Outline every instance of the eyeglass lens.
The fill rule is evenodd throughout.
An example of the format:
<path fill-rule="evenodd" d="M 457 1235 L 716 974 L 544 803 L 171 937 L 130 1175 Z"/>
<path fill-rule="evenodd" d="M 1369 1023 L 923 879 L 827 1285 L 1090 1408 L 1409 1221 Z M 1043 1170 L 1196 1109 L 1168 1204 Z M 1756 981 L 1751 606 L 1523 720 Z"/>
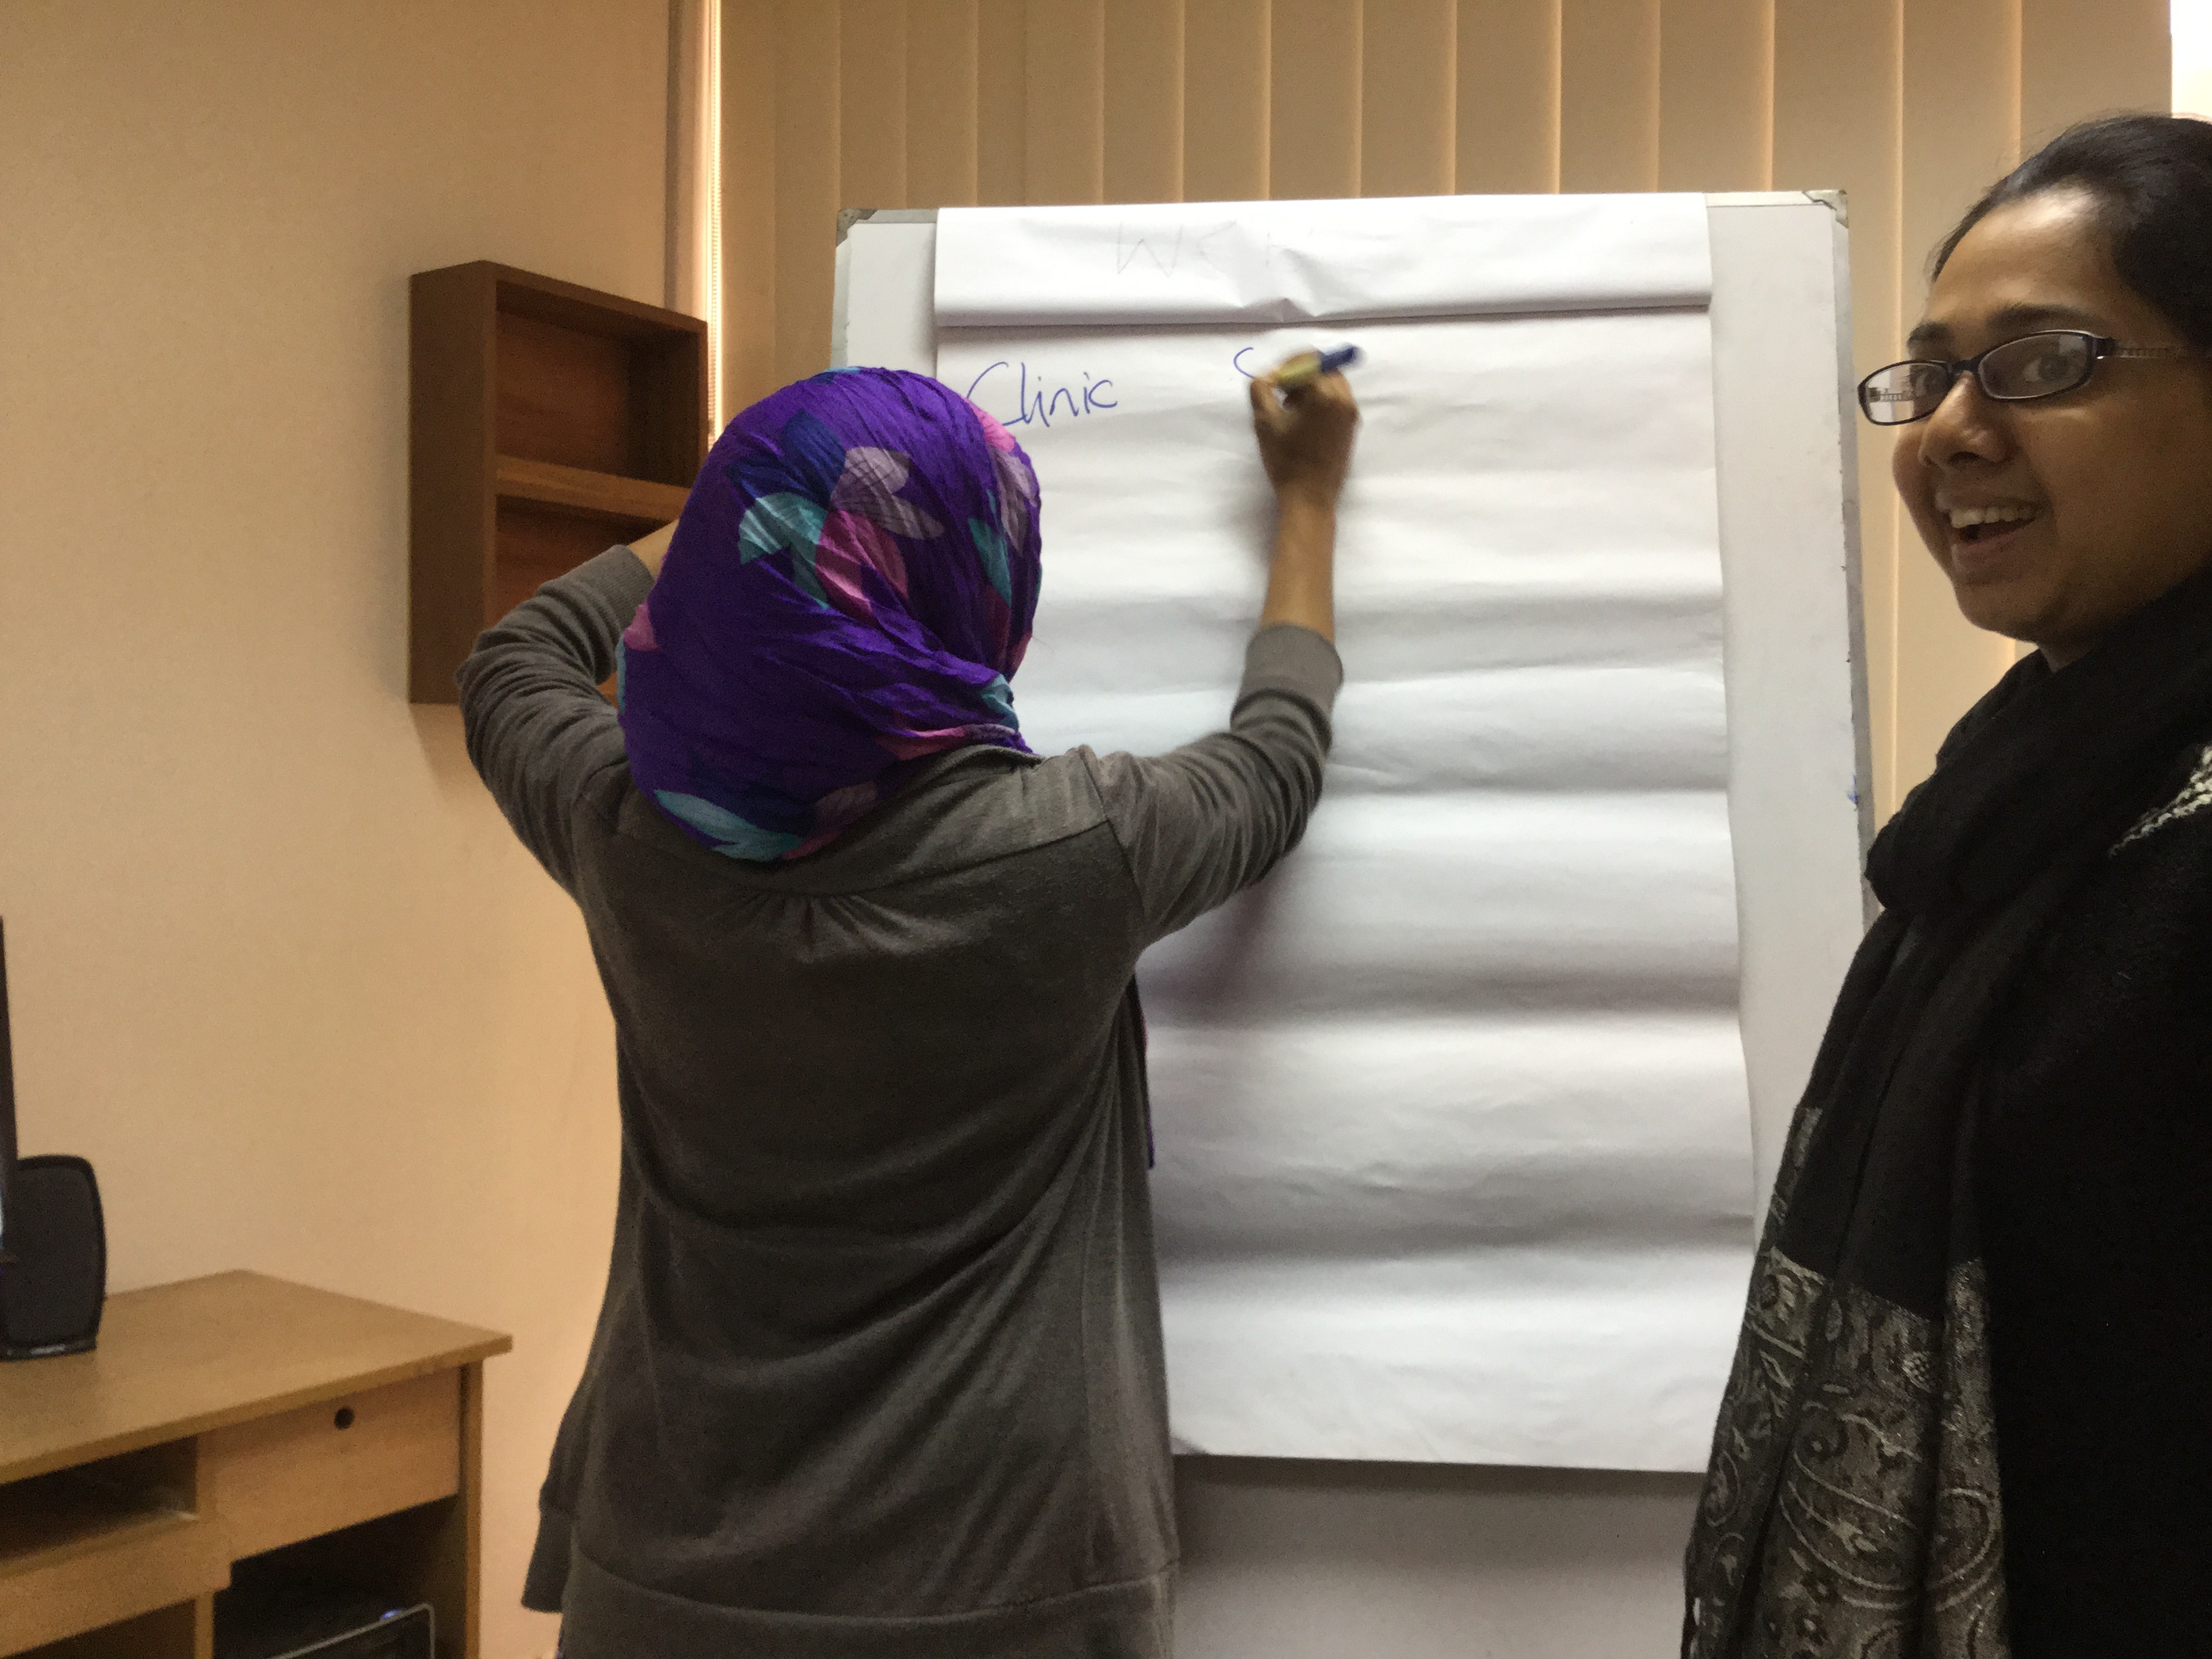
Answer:
<path fill-rule="evenodd" d="M 2095 362 L 2095 342 L 2080 333 L 2052 332 L 2026 336 L 1991 349 L 1980 361 L 1978 374 L 1983 389 L 1990 397 L 2002 400 L 2026 400 L 2054 395 L 2075 388 L 2087 379 Z M 1892 365 L 1870 375 L 1861 389 L 1861 403 L 1869 418 L 1878 425 L 1903 424 L 1931 416 L 1951 388 L 1954 378 L 1947 363 L 1917 360 Z"/>

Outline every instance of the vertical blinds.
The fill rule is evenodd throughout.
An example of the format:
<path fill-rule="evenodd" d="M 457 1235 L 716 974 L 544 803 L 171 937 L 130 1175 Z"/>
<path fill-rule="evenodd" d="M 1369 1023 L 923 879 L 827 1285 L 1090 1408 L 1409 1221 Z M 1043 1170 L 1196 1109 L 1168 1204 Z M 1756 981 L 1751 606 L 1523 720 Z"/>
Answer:
<path fill-rule="evenodd" d="M 2166 0 L 720 0 L 723 410 L 733 410 L 827 362 L 835 215 L 842 208 L 1494 192 L 1842 188 L 1850 194 L 1856 358 L 1861 371 L 1890 359 L 1923 298 L 1925 254 L 1984 185 L 2068 122 L 2116 108 L 2166 108 L 2171 94 Z M 1943 577 L 1915 546 L 1900 550 L 1886 440 L 1861 434 L 1864 590 L 1880 811 L 1927 771 L 1943 731 L 2009 661 L 2010 648 L 1960 619 Z"/>

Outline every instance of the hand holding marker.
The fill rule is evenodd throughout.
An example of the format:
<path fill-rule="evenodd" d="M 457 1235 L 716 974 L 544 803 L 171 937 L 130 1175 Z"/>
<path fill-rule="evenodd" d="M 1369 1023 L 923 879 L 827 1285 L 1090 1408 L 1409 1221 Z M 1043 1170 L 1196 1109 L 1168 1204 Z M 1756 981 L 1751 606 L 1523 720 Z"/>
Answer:
<path fill-rule="evenodd" d="M 1309 384 L 1322 375 L 1339 372 L 1358 362 L 1363 354 L 1356 345 L 1347 345 L 1326 353 L 1310 350 L 1290 358 L 1279 367 L 1270 377 L 1279 392 L 1288 393 Z"/>
<path fill-rule="evenodd" d="M 1287 491 L 1312 496 L 1333 516 L 1346 475 L 1358 416 L 1358 404 L 1340 371 L 1362 359 L 1360 349 L 1347 344 L 1330 352 L 1308 350 L 1290 357 L 1272 372 L 1249 380 L 1249 385 L 1263 465 L 1280 498 Z"/>
<path fill-rule="evenodd" d="M 1330 526 L 1328 540 L 1333 549 L 1334 512 L 1345 482 L 1359 416 L 1357 400 L 1340 371 L 1361 358 L 1358 347 L 1346 346 L 1330 352 L 1307 351 L 1291 357 L 1272 372 L 1251 378 L 1248 383 L 1261 459 L 1279 503 L 1309 515 L 1316 509 Z"/>

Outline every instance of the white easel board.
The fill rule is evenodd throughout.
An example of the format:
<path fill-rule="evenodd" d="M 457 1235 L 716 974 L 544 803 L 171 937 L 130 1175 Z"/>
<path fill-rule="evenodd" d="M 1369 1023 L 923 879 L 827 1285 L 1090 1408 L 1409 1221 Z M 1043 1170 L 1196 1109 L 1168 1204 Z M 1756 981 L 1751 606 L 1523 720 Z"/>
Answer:
<path fill-rule="evenodd" d="M 1726 827 L 1732 848 L 1743 1080 L 1748 1086 L 1757 1177 L 1742 1179 L 1738 1239 L 1720 1261 L 1747 1261 L 1750 1221 L 1770 1182 L 1783 1132 L 1863 916 L 1856 871 L 1865 830 L 1863 690 L 1855 665 L 1856 532 L 1844 231 L 1832 200 L 1782 195 L 1705 198 L 1710 260 L 1711 439 L 1725 640 Z M 1158 1098 L 1162 1159 L 1156 1183 L 1176 1435 L 1183 1449 L 1226 1453 L 1675 1468 L 1698 1468 L 1734 1318 L 1709 1287 L 1700 1291 L 1698 1336 L 1713 1360 L 1639 1393 L 1632 1332 L 1615 1333 L 1620 1373 L 1564 1386 L 1498 1337 L 1479 1337 L 1480 1289 L 1433 1308 L 1436 1351 L 1396 1368 L 1409 1376 L 1433 1362 L 1454 1377 L 1457 1395 L 1419 1380 L 1378 1383 L 1355 1363 L 1332 1371 L 1326 1353 L 1296 1353 L 1272 1367 L 1294 1387 L 1341 1397 L 1279 1412 L 1265 1380 L 1224 1376 L 1218 1355 L 1201 1362 L 1196 1344 L 1243 1316 L 1260 1331 L 1297 1315 L 1267 1310 L 1276 1264 L 1179 1260 L 1177 1242 L 1206 1232 L 1176 1206 L 1220 1206 L 1224 1193 L 1180 1185 L 1171 1085 Z M 839 248 L 834 361 L 938 371 L 937 216 L 854 214 Z M 1515 1055 L 1543 1041 L 1540 1029 L 1494 1051 L 1498 1088 L 1510 1091 Z M 1355 1344 L 1340 1310 L 1335 1336 L 1319 1315 L 1308 1346 Z M 1047 597 L 1054 591 L 1053 480 L 1047 476 Z M 1541 1305 L 1547 1284 L 1537 1271 L 1514 1292 Z M 1300 1183 L 1327 1180 L 1309 1147 Z M 1179 1062 L 1172 1030 L 1163 1044 L 1170 1085 Z M 1354 677 L 1362 672 L 1358 639 L 1342 641 Z M 962 234 L 989 232 L 988 215 L 969 214 Z M 1385 1279 L 1401 1242 L 1369 1267 Z M 1191 1083 L 1211 1089 L 1221 1081 L 1198 1065 Z M 1486 1316 L 1508 1328 L 1518 1316 L 1493 1305 Z M 1437 1202 L 1431 1193 L 1407 1196 L 1410 1209 Z M 1368 203 L 1363 221 L 1392 208 Z"/>

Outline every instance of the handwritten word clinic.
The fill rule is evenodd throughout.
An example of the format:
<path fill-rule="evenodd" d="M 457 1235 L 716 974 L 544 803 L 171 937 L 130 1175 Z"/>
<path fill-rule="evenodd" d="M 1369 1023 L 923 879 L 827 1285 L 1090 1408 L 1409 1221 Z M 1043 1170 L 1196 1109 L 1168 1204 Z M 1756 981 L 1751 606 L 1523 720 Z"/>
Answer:
<path fill-rule="evenodd" d="M 1111 411 L 1120 407 L 1113 380 L 1081 370 L 1082 385 L 1034 374 L 1028 363 L 1001 360 L 988 366 L 974 378 L 963 395 L 990 410 L 1007 428 L 1033 424 L 1051 428 L 1055 416 L 1066 419 Z M 1259 348 L 1248 346 L 1233 354 L 1231 366 L 1247 380 L 1257 375 L 1245 362 Z M 1005 414 L 998 401 L 1009 391 L 1014 392 L 1014 414 Z"/>
<path fill-rule="evenodd" d="M 1030 365 L 1001 361 L 989 366 L 975 378 L 964 394 L 969 400 L 990 409 L 1001 423 L 1008 428 L 1035 423 L 1049 428 L 1056 413 L 1072 418 L 1117 409 L 1119 401 L 1106 394 L 1113 389 L 1114 380 L 1084 372 L 1080 387 L 1064 382 L 1054 386 L 1040 374 L 1033 391 Z M 1015 392 L 1018 413 L 1007 416 L 994 402 L 1010 389 Z M 1008 376 L 993 385 L 988 396 L 980 390 L 1003 369 Z"/>

